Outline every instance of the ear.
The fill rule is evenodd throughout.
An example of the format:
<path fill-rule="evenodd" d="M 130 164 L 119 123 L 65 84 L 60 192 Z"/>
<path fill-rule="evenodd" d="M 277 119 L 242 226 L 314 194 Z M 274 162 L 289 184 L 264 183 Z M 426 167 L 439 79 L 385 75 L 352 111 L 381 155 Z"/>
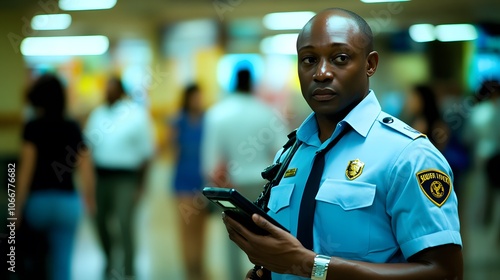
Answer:
<path fill-rule="evenodd" d="M 369 53 L 366 60 L 366 72 L 368 77 L 371 77 L 376 71 L 378 64 L 379 56 L 377 52 L 375 51 L 373 51 Z"/>

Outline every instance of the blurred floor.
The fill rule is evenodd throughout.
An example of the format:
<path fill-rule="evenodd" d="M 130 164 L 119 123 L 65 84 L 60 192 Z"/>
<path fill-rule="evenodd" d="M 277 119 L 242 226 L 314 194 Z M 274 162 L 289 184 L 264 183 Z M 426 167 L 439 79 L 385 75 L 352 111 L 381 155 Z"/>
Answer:
<path fill-rule="evenodd" d="M 138 246 L 136 259 L 137 277 L 127 277 L 120 271 L 113 271 L 111 280 L 180 280 L 184 279 L 179 247 L 178 236 L 176 225 L 179 211 L 172 198 L 169 187 L 171 172 L 170 163 L 164 159 L 157 159 L 151 167 L 148 188 L 138 210 L 136 228 Z M 496 197 L 495 217 L 496 225 L 490 228 L 483 228 L 477 220 L 480 210 L 483 193 L 479 190 L 468 187 L 464 189 L 463 209 L 461 217 L 463 221 L 462 228 L 464 241 L 465 279 L 478 280 L 491 280 L 500 279 L 500 244 L 495 242 L 500 237 L 500 197 Z M 81 225 L 78 235 L 73 264 L 73 280 L 102 280 L 103 255 L 98 245 L 93 227 L 89 219 L 85 219 Z M 215 214 L 210 217 L 207 235 L 207 253 L 205 257 L 211 280 L 241 280 L 239 279 L 228 279 L 226 262 L 227 258 L 226 241 L 227 236 L 219 215 Z M 242 257 L 242 263 L 250 268 L 250 264 Z M 475 182 L 474 177 L 470 176 L 468 181 Z M 470 183 L 467 186 L 478 186 Z"/>

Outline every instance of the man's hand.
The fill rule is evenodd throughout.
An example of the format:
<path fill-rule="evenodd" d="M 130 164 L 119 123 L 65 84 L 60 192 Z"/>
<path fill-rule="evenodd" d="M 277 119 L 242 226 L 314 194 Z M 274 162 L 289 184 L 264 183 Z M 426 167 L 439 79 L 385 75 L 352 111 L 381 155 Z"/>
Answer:
<path fill-rule="evenodd" d="M 289 233 L 273 225 L 262 217 L 256 214 L 251 217 L 257 225 L 270 233 L 264 236 L 255 234 L 247 229 L 239 223 L 226 215 L 222 216 L 230 239 L 238 245 L 247 255 L 250 261 L 254 264 L 263 266 L 274 272 L 285 274 L 293 274 L 305 277 L 310 277 L 314 259 L 315 253 L 303 247 L 301 243 L 293 236 Z"/>
<path fill-rule="evenodd" d="M 251 276 L 252 276 L 253 269 L 252 269 L 248 271 L 245 277 L 245 280 L 251 280 Z"/>
<path fill-rule="evenodd" d="M 245 277 L 245 280 L 254 280 L 256 279 L 252 279 L 253 267 L 252 269 L 248 271 Z M 262 276 L 263 272 L 259 270 L 260 272 L 260 274 L 256 274 L 260 277 Z"/>

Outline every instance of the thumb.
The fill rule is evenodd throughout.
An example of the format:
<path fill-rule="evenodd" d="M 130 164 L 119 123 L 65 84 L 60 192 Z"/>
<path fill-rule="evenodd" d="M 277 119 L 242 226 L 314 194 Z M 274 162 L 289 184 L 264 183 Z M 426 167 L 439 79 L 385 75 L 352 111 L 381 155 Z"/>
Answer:
<path fill-rule="evenodd" d="M 281 229 L 271 223 L 267 220 L 261 216 L 257 214 L 253 214 L 252 217 L 253 222 L 258 226 L 268 232 L 272 235 L 279 233 L 279 231 L 283 231 Z"/>

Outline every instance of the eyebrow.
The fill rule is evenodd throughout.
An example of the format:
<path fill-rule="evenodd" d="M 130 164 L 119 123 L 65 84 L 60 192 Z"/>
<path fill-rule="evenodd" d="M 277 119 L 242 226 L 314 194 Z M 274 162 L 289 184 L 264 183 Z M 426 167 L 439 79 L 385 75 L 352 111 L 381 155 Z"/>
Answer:
<path fill-rule="evenodd" d="M 350 48 L 351 46 L 349 44 L 345 43 L 334 42 L 336 43 L 330 43 L 330 47 L 345 47 Z M 299 52 L 305 49 L 312 49 L 316 48 L 312 45 L 306 45 L 301 47 L 296 51 Z"/>

